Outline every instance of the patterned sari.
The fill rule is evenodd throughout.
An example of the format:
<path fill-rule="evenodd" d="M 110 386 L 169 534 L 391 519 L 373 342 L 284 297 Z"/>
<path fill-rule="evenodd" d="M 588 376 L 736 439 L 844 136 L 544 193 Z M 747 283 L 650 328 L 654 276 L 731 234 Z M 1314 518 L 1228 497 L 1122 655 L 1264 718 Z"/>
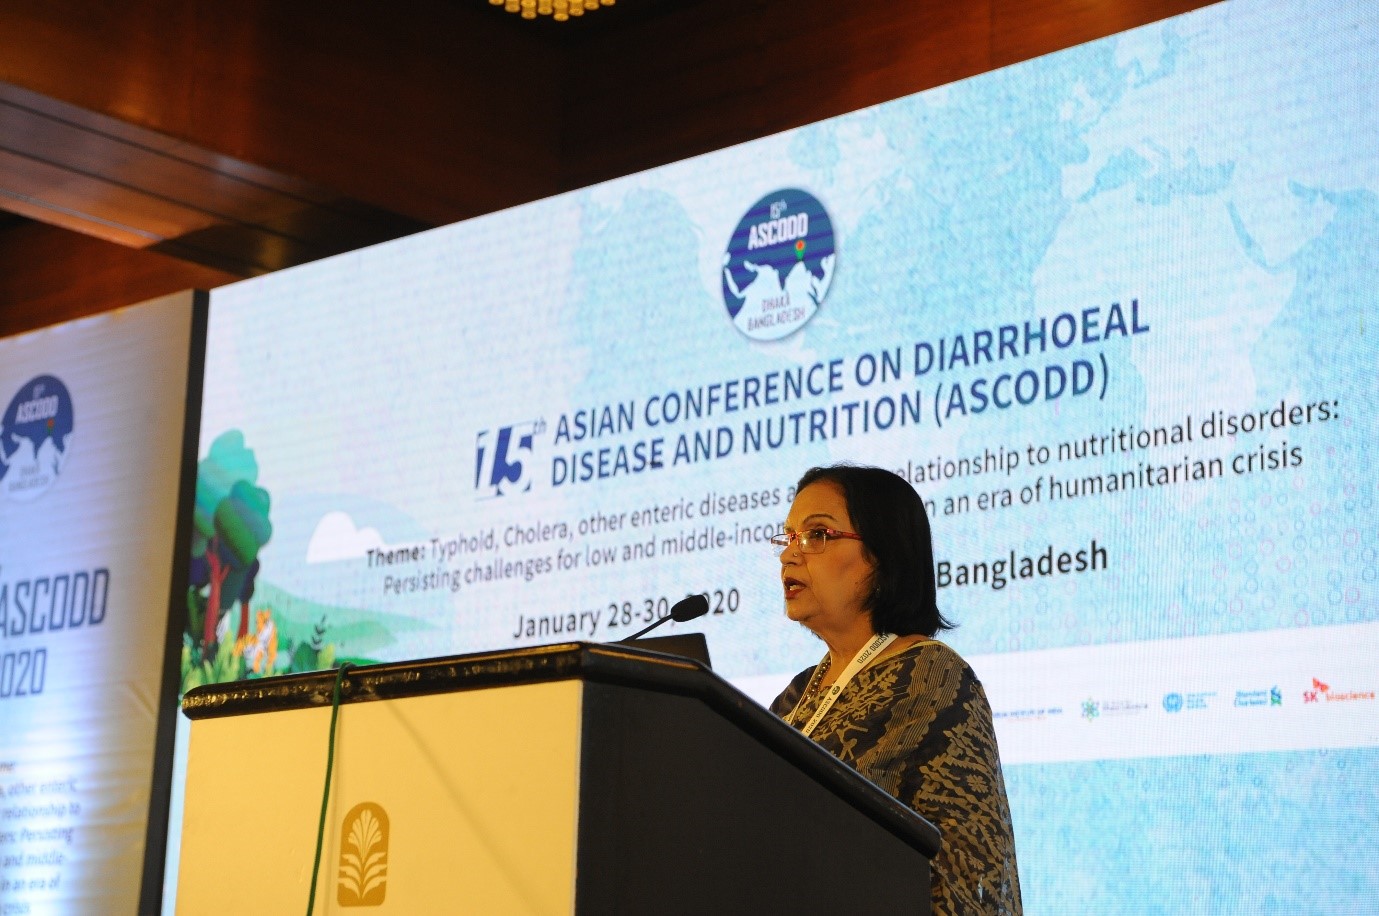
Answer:
<path fill-rule="evenodd" d="M 1011 818 L 987 698 L 973 671 L 951 648 L 928 639 L 859 671 L 812 734 L 813 740 L 941 829 L 942 847 L 932 863 L 932 903 L 935 916 L 975 914 L 1018 916 L 1022 911 Z M 816 668 L 799 673 L 772 705 L 772 711 L 786 719 L 810 684 Z M 805 699 L 795 718 L 795 727 L 803 727 L 817 706 L 820 691 Z"/>

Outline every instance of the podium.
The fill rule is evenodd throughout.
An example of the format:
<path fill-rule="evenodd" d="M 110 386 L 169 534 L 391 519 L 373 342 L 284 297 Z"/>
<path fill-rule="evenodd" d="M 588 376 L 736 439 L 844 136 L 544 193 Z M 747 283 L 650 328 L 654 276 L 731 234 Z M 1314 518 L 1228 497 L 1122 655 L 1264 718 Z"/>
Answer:
<path fill-rule="evenodd" d="M 704 667 L 686 659 L 616 645 L 570 643 L 351 669 L 343 678 L 332 779 L 315 901 L 315 913 L 634 914 L 772 914 L 842 907 L 849 911 L 928 914 L 929 861 L 939 847 L 938 830 Z M 325 774 L 334 671 L 199 687 L 187 693 L 182 707 L 192 721 L 177 902 L 178 914 L 306 912 Z"/>

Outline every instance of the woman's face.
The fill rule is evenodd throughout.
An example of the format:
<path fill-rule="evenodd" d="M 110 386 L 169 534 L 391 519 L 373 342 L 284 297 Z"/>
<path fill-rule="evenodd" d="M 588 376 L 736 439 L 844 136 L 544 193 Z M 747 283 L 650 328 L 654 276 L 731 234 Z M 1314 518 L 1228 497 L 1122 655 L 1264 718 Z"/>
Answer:
<path fill-rule="evenodd" d="M 780 556 L 782 579 L 787 616 L 821 636 L 853 632 L 860 627 L 871 632 L 870 613 L 863 608 L 872 585 L 874 565 L 861 540 L 828 538 L 823 552 L 804 554 L 795 540 Z M 785 525 L 786 532 L 806 531 L 821 527 L 850 532 L 854 531 L 842 489 L 831 481 L 819 480 L 802 489 L 792 503 Z"/>

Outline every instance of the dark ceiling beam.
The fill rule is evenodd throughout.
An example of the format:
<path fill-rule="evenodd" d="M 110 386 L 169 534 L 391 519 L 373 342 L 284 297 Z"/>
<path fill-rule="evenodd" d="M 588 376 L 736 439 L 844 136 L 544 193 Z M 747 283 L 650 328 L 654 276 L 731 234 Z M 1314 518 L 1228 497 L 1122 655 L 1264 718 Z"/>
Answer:
<path fill-rule="evenodd" d="M 426 228 L 425 224 L 356 202 L 316 186 L 7 84 L 0 84 L 0 206 L 30 218 L 132 248 L 149 248 L 246 278 L 380 242 Z"/>

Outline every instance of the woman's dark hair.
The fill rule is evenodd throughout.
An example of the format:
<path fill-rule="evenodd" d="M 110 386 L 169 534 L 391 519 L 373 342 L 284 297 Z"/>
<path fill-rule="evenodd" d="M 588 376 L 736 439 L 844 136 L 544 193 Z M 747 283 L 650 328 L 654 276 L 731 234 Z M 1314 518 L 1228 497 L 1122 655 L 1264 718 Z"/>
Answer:
<path fill-rule="evenodd" d="M 841 488 L 855 532 L 860 535 L 875 564 L 873 588 L 868 604 L 874 630 L 902 635 L 919 634 L 930 636 L 955 626 L 937 609 L 935 574 L 930 528 L 924 504 L 911 485 L 895 474 L 882 468 L 840 464 L 809 469 L 799 480 L 796 493 L 819 481 L 831 482 Z"/>

